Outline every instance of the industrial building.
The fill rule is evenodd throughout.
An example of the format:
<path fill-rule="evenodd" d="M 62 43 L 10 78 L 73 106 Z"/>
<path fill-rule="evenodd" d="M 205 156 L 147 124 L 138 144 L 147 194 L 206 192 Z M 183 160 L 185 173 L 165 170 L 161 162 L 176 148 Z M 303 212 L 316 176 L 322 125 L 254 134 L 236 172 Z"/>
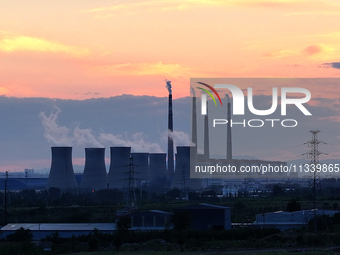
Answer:
<path fill-rule="evenodd" d="M 339 211 L 329 210 L 314 209 L 310 210 L 305 210 L 290 212 L 285 211 L 281 211 L 259 214 L 256 215 L 256 221 L 252 224 L 259 227 L 268 227 L 266 228 L 273 227 L 279 229 L 282 231 L 292 228 L 299 228 L 305 226 L 309 221 L 311 219 L 316 215 L 320 216 L 323 215 L 333 216 L 334 214 L 339 213 Z"/>
<path fill-rule="evenodd" d="M 135 213 L 131 215 L 131 223 L 132 227 L 137 228 L 139 227 L 143 229 L 158 227 L 161 228 L 168 227 L 172 227 L 171 220 L 172 213 L 158 210 L 149 210 L 151 211 Z"/>
<path fill-rule="evenodd" d="M 192 99 L 192 146 L 178 146 L 174 162 L 174 142 L 172 136 L 174 130 L 173 119 L 172 91 L 171 82 L 166 80 L 166 86 L 169 92 L 168 103 L 168 140 L 167 153 L 131 153 L 131 147 L 110 147 L 110 164 L 108 173 L 107 173 L 104 159 L 105 155 L 105 148 L 85 148 L 85 164 L 84 171 L 81 182 L 79 186 L 82 190 L 88 188 L 93 190 L 102 189 L 127 189 L 132 182 L 135 187 L 148 187 L 157 193 L 165 190 L 163 189 L 173 188 L 199 190 L 210 185 L 219 185 L 223 186 L 225 175 L 218 176 L 214 174 L 212 182 L 212 175 L 208 175 L 205 180 L 200 176 L 194 176 L 197 178 L 192 178 L 190 164 L 190 159 L 203 166 L 220 164 L 240 166 L 257 166 L 269 164 L 274 166 L 279 165 L 285 165 L 287 162 L 256 160 L 234 159 L 232 152 L 232 130 L 229 120 L 227 127 L 227 149 L 225 159 L 214 159 L 210 157 L 209 134 L 209 118 L 208 113 L 204 116 L 203 133 L 204 150 L 202 155 L 197 153 L 197 126 L 196 95 Z M 55 187 L 63 190 L 78 187 L 74 174 L 72 164 L 72 147 L 52 147 L 52 161 L 50 174 L 45 188 Z M 234 176 L 228 175 L 228 178 L 255 178 L 264 177 L 257 173 L 246 173 L 242 175 L 238 174 Z M 227 96 L 227 119 L 230 120 L 231 116 L 231 106 L 229 98 Z M 131 166 L 134 174 L 130 176 Z M 133 175 L 133 180 L 128 181 Z M 208 101 L 206 106 L 208 109 Z"/>
<path fill-rule="evenodd" d="M 49 235 L 51 235 L 58 231 L 59 236 L 63 238 L 69 238 L 75 236 L 88 235 L 96 229 L 102 233 L 108 233 L 113 234 L 116 230 L 116 223 L 10 223 L 5 226 L 1 228 L 2 238 L 6 238 L 10 234 L 14 234 L 19 228 L 30 229 L 33 235 L 33 239 L 37 240 L 45 238 Z M 164 226 L 158 227 L 154 227 L 150 226 L 148 227 L 132 227 L 128 230 L 135 231 L 148 231 L 153 230 L 160 231 L 164 229 Z"/>
<path fill-rule="evenodd" d="M 231 211 L 229 207 L 220 206 L 202 203 L 201 204 L 185 206 L 184 207 L 176 208 L 173 213 L 180 212 L 189 212 L 190 222 L 190 228 L 195 230 L 218 229 L 224 229 L 226 230 L 231 229 Z"/>

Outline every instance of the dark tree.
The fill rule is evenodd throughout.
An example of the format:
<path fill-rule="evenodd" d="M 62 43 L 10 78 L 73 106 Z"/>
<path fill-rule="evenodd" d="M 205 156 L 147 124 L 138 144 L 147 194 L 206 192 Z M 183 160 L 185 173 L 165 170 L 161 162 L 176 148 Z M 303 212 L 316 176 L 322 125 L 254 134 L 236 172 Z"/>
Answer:
<path fill-rule="evenodd" d="M 124 243 L 124 238 L 129 228 L 131 228 L 131 218 L 127 216 L 121 216 L 123 217 L 119 217 L 116 221 L 116 232 L 114 235 L 114 245 L 116 246 L 116 250 L 119 251 L 121 247 Z"/>
<path fill-rule="evenodd" d="M 33 237 L 32 231 L 30 229 L 26 229 L 22 227 L 18 228 L 13 234 L 9 234 L 7 237 L 7 240 L 10 241 L 16 242 L 31 241 Z"/>
<path fill-rule="evenodd" d="M 291 212 L 297 211 L 301 210 L 301 204 L 299 203 L 294 199 L 292 200 L 288 203 L 286 207 L 286 211 Z"/>
<path fill-rule="evenodd" d="M 281 187 L 277 185 L 274 185 L 273 188 L 273 196 L 279 196 L 284 194 L 284 189 Z"/>
<path fill-rule="evenodd" d="M 190 213 L 187 211 L 177 211 L 172 215 L 171 220 L 171 221 L 174 225 L 174 230 L 179 231 L 177 232 L 182 232 L 187 229 L 190 225 Z"/>

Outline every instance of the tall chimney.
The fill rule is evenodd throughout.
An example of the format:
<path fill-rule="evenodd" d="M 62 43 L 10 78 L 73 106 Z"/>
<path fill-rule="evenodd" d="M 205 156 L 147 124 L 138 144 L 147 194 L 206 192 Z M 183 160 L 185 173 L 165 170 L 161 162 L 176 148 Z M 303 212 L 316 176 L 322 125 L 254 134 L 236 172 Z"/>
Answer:
<path fill-rule="evenodd" d="M 228 102 L 227 105 L 227 122 L 228 120 L 227 127 L 227 160 L 232 160 L 232 143 L 231 126 L 231 106 L 228 94 L 226 95 L 227 97 Z"/>
<path fill-rule="evenodd" d="M 192 106 L 192 143 L 194 147 L 193 147 L 195 155 L 197 155 L 197 121 L 196 104 L 196 99 L 195 92 L 192 88 L 193 95 Z"/>
<path fill-rule="evenodd" d="M 209 148 L 209 130 L 208 113 L 208 103 L 207 101 L 206 108 L 207 113 L 204 117 L 204 159 L 209 159 L 210 155 Z"/>
<path fill-rule="evenodd" d="M 46 188 L 54 187 L 63 190 L 70 188 L 76 188 L 77 184 L 74 173 L 73 169 L 72 160 L 72 147 L 51 147 L 52 157 L 51 167 L 47 184 Z"/>
<path fill-rule="evenodd" d="M 169 97 L 168 116 L 168 174 L 171 179 L 174 173 L 174 151 L 173 140 L 170 133 L 173 132 L 173 121 L 172 102 L 172 94 L 171 81 L 166 81 L 166 86 L 169 92 Z"/>

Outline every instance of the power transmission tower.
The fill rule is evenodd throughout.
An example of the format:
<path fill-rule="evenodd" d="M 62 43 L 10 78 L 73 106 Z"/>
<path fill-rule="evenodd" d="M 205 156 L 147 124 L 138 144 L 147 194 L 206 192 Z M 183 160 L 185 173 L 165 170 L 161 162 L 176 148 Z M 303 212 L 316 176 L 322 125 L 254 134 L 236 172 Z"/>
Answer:
<path fill-rule="evenodd" d="M 314 218 L 315 228 L 315 232 L 316 230 L 316 204 L 317 194 L 318 192 L 321 188 L 321 179 L 320 175 L 321 171 L 321 167 L 319 163 L 319 156 L 322 154 L 328 155 L 325 153 L 321 153 L 318 149 L 319 144 L 326 144 L 326 143 L 319 140 L 318 138 L 318 134 L 321 130 L 310 130 L 312 131 L 308 131 L 312 134 L 312 140 L 309 141 L 303 144 L 307 144 L 309 148 L 311 148 L 309 152 L 302 154 L 308 156 L 306 157 L 310 159 L 309 168 L 309 172 L 311 176 L 310 180 L 309 181 L 309 187 L 312 193 L 313 199 Z"/>
<path fill-rule="evenodd" d="M 136 198 L 135 187 L 135 175 L 133 159 L 134 158 L 130 157 L 129 169 L 128 174 L 128 188 L 126 196 L 127 198 L 127 202 L 126 209 L 131 213 L 133 213 L 137 208 Z"/>

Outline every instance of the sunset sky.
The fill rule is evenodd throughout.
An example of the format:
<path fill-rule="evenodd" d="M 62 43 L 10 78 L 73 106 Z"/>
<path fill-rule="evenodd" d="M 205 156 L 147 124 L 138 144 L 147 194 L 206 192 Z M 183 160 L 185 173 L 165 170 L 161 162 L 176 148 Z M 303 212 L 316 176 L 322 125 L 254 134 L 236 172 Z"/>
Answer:
<path fill-rule="evenodd" d="M 174 98 L 189 96 L 190 77 L 340 77 L 340 24 L 340 4 L 337 0 L 177 0 L 123 1 L 96 0 L 72 0 L 30 1 L 19 0 L 15 1 L 2 1 L 0 5 L 0 94 L 13 97 L 43 97 L 67 99 L 82 99 L 114 96 L 124 94 L 165 96 L 164 79 L 171 80 L 174 87 Z"/>
<path fill-rule="evenodd" d="M 62 144 L 52 144 L 47 138 L 41 115 L 55 116 L 60 108 L 60 114 L 52 123 L 57 131 L 66 130 L 67 138 L 75 140 L 73 136 L 76 130 L 88 138 L 112 137 L 114 141 L 104 143 L 107 160 L 110 146 L 130 146 L 137 150 L 143 145 L 146 152 L 155 147 L 165 153 L 167 139 L 163 139 L 167 131 L 167 90 L 165 86 L 165 79 L 172 81 L 174 102 L 174 130 L 180 134 L 178 141 L 189 141 L 190 131 L 190 88 L 190 78 L 196 78 L 203 83 L 212 78 L 224 78 L 232 83 L 234 78 L 340 78 L 340 0 L 142 0 L 138 1 L 80 0 L 37 0 L 33 1 L 17 0 L 13 1 L 1 1 L 0 6 L 0 124 L 0 171 L 21 171 L 26 168 L 48 169 L 50 165 L 50 147 Z M 320 139 L 328 143 L 325 149 L 331 159 L 338 159 L 340 155 L 340 126 L 340 82 L 336 79 L 331 81 L 300 83 L 300 79 L 282 79 L 275 79 L 276 87 L 293 86 L 304 87 L 311 92 L 312 98 L 308 103 L 313 115 L 307 122 L 302 122 L 297 130 L 291 130 L 294 135 L 283 133 L 278 128 L 266 147 L 262 142 L 267 134 L 267 129 L 258 130 L 259 134 L 254 136 L 254 130 L 248 131 L 249 139 L 238 130 L 234 130 L 235 155 L 250 155 L 265 159 L 294 160 L 304 158 L 303 154 L 307 149 L 304 144 L 310 137 L 309 129 L 321 129 Z M 260 103 L 270 98 L 274 81 L 251 84 Z M 84 147 L 90 145 L 74 143 L 74 163 L 84 162 Z M 248 79 L 238 79 L 236 84 L 246 91 Z M 258 143 L 262 144 L 261 148 L 255 147 Z M 154 96 L 158 97 L 139 97 L 135 96 Z"/>

